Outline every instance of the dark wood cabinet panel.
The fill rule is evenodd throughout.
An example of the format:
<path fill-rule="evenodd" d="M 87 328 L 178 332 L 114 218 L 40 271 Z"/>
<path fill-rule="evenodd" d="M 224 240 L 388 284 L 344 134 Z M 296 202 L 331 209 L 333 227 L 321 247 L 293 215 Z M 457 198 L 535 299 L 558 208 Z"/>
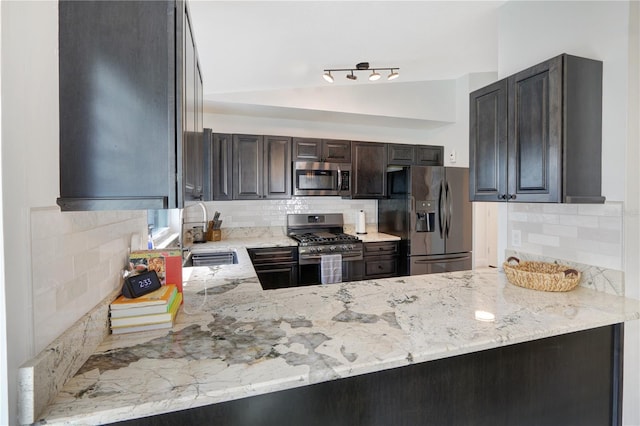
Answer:
<path fill-rule="evenodd" d="M 498 201 L 507 190 L 507 84 L 506 78 L 472 93 L 470 97 L 470 150 L 469 154 L 470 172 L 470 199 L 477 201 Z"/>
<path fill-rule="evenodd" d="M 262 198 L 263 192 L 263 136 L 253 135 L 233 135 L 233 199 L 258 199 Z"/>
<path fill-rule="evenodd" d="M 386 181 L 387 151 L 386 144 L 369 142 L 352 142 L 352 198 L 383 198 L 386 194 Z"/>
<path fill-rule="evenodd" d="M 321 161 L 322 155 L 322 140 L 313 138 L 293 138 L 293 143 L 292 147 L 293 151 L 293 159 L 297 161 Z"/>
<path fill-rule="evenodd" d="M 263 426 L 298 425 L 322 426 L 329 425 L 445 425 L 512 426 L 621 425 L 622 353 L 623 324 L 608 326 L 436 360 L 340 379 L 160 415 L 120 422 L 124 425 L 218 424 Z"/>
<path fill-rule="evenodd" d="M 233 199 L 291 198 L 291 137 L 248 135 L 233 135 L 233 175 L 232 179 L 233 191 Z"/>
<path fill-rule="evenodd" d="M 212 164 L 212 196 L 213 200 L 233 200 L 233 158 L 232 154 L 233 150 L 233 142 L 231 134 L 219 134 L 213 134 L 213 145 L 211 162 Z"/>
<path fill-rule="evenodd" d="M 602 203 L 601 186 L 602 62 L 564 54 L 529 68 L 470 94 L 470 196 L 473 201 L 562 202 Z"/>
<path fill-rule="evenodd" d="M 388 162 L 389 165 L 413 165 L 415 162 L 415 149 L 414 145 L 394 144 L 387 144 L 387 148 Z"/>
<path fill-rule="evenodd" d="M 537 65 L 510 77 L 508 81 L 508 173 L 516 177 L 508 180 L 508 192 L 510 199 L 526 202 L 560 202 L 560 171 L 562 155 L 560 151 L 562 134 L 562 57 L 557 57 L 544 63 Z"/>
<path fill-rule="evenodd" d="M 322 139 L 322 157 L 323 161 L 347 163 L 351 162 L 351 141 Z"/>
<path fill-rule="evenodd" d="M 388 165 L 401 165 L 442 166 L 444 157 L 444 147 L 440 146 L 408 145 L 402 144 L 387 144 Z"/>
<path fill-rule="evenodd" d="M 192 91 L 190 113 L 196 116 L 185 117 L 187 75 L 197 91 L 193 68 L 197 62 L 197 52 L 184 52 L 190 29 L 185 25 L 188 8 L 185 2 L 163 1 L 148 2 L 78 1 L 60 1 L 58 9 L 59 19 L 60 184 L 60 195 L 58 202 L 62 210 L 127 209 L 154 209 L 182 207 L 184 202 L 185 165 L 191 174 L 190 155 L 198 146 L 184 141 L 190 139 L 185 123 L 193 123 L 191 130 L 198 130 L 198 102 L 200 98 Z M 199 186 L 194 174 L 185 179 L 192 188 Z M 185 71 L 189 57 L 190 72 Z"/>
<path fill-rule="evenodd" d="M 351 160 L 351 142 L 343 140 L 320 139 L 312 138 L 293 138 L 292 142 L 293 146 L 293 160 L 298 161 L 320 161 L 343 162 L 349 163 Z"/>
<path fill-rule="evenodd" d="M 262 287 L 265 290 L 281 288 L 294 287 L 298 285 L 298 249 L 296 245 L 289 247 L 255 248 L 247 250 Z"/>
<path fill-rule="evenodd" d="M 415 159 L 415 165 L 432 166 L 442 166 L 444 163 L 444 147 L 440 146 L 425 146 L 417 145 L 415 148 L 416 152 Z"/>
<path fill-rule="evenodd" d="M 183 192 L 185 200 L 204 200 L 204 137 L 202 119 L 202 79 L 197 57 L 195 41 L 193 36 L 189 13 L 184 13 L 185 38 L 184 36 L 183 87 L 184 100 L 183 105 L 183 141 L 184 145 L 183 154 Z"/>
<path fill-rule="evenodd" d="M 264 189 L 263 194 L 265 198 L 275 199 L 290 198 L 292 193 L 291 188 L 292 183 L 291 152 L 291 138 L 278 136 L 264 136 Z"/>
<path fill-rule="evenodd" d="M 399 241 L 386 241 L 384 242 L 369 242 L 363 244 L 364 279 L 394 277 L 399 275 Z"/>

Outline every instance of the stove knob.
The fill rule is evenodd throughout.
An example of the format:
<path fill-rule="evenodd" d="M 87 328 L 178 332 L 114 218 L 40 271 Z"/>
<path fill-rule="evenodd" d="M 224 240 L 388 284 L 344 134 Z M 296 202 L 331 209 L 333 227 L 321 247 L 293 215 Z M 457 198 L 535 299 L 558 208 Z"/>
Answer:
<path fill-rule="evenodd" d="M 329 246 L 329 251 L 333 252 L 334 250 L 335 252 L 336 248 L 335 246 L 331 246 L 330 248 Z"/>

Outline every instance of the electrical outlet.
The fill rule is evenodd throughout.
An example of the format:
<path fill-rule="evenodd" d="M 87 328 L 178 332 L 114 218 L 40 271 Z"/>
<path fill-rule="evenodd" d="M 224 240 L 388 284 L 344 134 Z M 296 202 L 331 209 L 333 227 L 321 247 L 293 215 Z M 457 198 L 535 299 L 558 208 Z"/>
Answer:
<path fill-rule="evenodd" d="M 450 163 L 455 163 L 456 161 L 456 151 L 454 150 L 452 150 L 449 155 L 449 159 Z"/>
<path fill-rule="evenodd" d="M 519 230 L 512 230 L 512 246 L 515 247 L 520 247 L 521 245 L 521 231 Z"/>

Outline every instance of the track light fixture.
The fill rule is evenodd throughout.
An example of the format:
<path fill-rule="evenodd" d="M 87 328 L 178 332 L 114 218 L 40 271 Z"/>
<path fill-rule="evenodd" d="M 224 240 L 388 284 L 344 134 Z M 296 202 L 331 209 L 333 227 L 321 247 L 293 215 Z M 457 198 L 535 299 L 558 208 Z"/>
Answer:
<path fill-rule="evenodd" d="M 332 76 L 330 71 L 323 73 L 323 77 L 327 82 L 332 83 L 334 82 L 334 80 L 333 76 Z"/>
<path fill-rule="evenodd" d="M 354 71 L 370 71 L 369 62 L 361 62 L 356 65 L 356 68 L 338 69 L 325 69 L 324 72 L 323 77 L 327 82 L 332 83 L 334 82 L 334 78 L 331 73 L 334 72 L 346 72 L 346 78 L 352 80 L 356 80 L 358 76 L 354 74 Z M 391 73 L 387 77 L 388 80 L 393 80 L 399 77 L 399 67 L 377 67 L 372 69 L 372 73 L 368 76 L 370 81 L 375 81 L 381 78 L 381 74 L 377 72 L 387 70 Z"/>

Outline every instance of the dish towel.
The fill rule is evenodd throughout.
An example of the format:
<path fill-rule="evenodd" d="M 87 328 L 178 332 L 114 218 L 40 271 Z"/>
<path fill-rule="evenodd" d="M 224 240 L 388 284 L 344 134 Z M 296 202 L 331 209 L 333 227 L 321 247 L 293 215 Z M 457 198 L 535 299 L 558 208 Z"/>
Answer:
<path fill-rule="evenodd" d="M 321 284 L 327 284 L 338 283 L 342 282 L 342 258 L 341 254 L 333 254 L 329 255 L 321 255 Z"/>

